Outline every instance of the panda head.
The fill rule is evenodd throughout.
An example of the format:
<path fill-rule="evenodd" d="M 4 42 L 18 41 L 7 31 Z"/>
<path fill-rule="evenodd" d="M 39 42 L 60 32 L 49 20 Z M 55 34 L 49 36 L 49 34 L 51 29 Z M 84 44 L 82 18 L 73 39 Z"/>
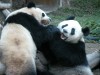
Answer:
<path fill-rule="evenodd" d="M 88 27 L 84 28 L 81 27 L 78 21 L 72 20 L 64 20 L 66 21 L 62 21 L 62 22 L 58 24 L 58 27 L 61 33 L 61 39 L 62 39 L 68 42 L 73 43 L 78 43 L 78 41 L 80 41 L 84 42 L 84 40 L 83 36 L 87 36 L 89 33 L 89 28 Z"/>
<path fill-rule="evenodd" d="M 39 8 L 37 8 L 33 2 L 29 2 L 26 7 L 24 7 L 20 9 L 13 12 L 9 15 L 8 16 L 7 18 L 10 16 L 14 15 L 20 12 L 26 13 L 33 16 L 34 18 L 35 16 L 35 18 L 40 24 L 45 26 L 49 24 L 51 20 L 51 18 L 47 16 L 47 15 L 44 11 Z"/>

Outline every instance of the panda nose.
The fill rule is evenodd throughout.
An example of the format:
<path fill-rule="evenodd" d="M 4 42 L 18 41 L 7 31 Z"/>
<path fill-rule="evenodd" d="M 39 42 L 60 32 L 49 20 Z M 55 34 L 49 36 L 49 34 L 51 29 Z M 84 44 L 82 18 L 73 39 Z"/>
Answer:
<path fill-rule="evenodd" d="M 68 33 L 64 28 L 63 31 L 64 33 Z"/>

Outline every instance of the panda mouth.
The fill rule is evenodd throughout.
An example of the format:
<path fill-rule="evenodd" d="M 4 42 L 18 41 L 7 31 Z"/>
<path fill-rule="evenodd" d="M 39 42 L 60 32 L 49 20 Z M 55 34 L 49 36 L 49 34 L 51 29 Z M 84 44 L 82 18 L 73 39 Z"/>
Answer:
<path fill-rule="evenodd" d="M 69 38 L 67 37 L 62 33 L 61 34 L 61 39 L 63 40 L 67 40 Z"/>

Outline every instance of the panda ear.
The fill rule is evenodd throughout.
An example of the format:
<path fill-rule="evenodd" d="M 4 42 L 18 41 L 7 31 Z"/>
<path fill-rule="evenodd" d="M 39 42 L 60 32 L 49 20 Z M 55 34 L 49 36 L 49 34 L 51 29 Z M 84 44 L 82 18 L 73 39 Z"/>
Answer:
<path fill-rule="evenodd" d="M 65 19 L 67 20 L 74 20 L 75 18 L 75 16 L 70 16 Z"/>
<path fill-rule="evenodd" d="M 36 7 L 35 3 L 31 2 L 30 1 L 27 5 L 28 8 Z"/>
<path fill-rule="evenodd" d="M 83 31 L 84 36 L 88 36 L 90 32 L 90 31 L 89 27 L 84 27 L 86 28 L 82 28 L 82 33 Z"/>

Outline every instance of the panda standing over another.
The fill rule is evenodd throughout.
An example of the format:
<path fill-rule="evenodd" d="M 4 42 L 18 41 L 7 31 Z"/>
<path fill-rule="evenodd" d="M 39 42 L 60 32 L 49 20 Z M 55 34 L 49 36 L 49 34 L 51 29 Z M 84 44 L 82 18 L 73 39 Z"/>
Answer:
<path fill-rule="evenodd" d="M 0 48 L 0 75 L 2 70 L 4 72 L 1 74 L 12 75 L 37 75 L 36 72 L 35 57 L 36 59 L 36 50 L 37 50 L 36 46 L 34 42 L 34 40 L 31 35 L 32 32 L 29 31 L 31 31 L 33 26 L 37 26 L 36 24 L 40 25 L 40 27 L 42 23 L 42 25 L 46 25 L 49 24 L 50 20 L 50 19 L 43 10 L 42 10 L 38 8 L 36 8 L 34 3 L 30 3 L 26 6 L 28 7 L 24 7 L 15 11 L 8 15 L 8 16 L 5 21 L 4 26 L 4 27 L 1 33 Z M 29 30 L 27 27 L 27 26 L 30 28 Z"/>

